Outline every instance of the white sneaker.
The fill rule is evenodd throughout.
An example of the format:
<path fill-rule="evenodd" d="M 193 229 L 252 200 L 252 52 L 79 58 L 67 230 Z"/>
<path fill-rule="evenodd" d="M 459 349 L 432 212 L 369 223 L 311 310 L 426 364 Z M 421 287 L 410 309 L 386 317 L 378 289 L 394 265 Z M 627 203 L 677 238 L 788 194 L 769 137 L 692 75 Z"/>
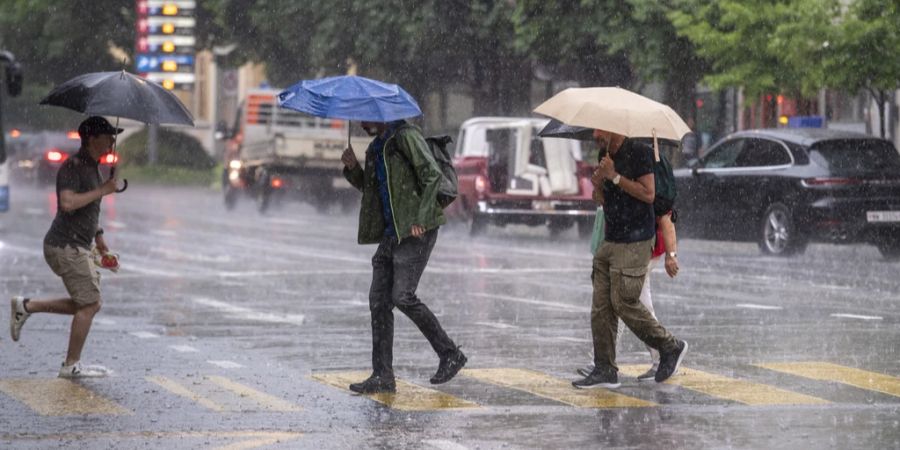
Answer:
<path fill-rule="evenodd" d="M 24 305 L 25 298 L 21 296 L 17 296 L 10 299 L 11 308 L 10 325 L 10 333 L 13 341 L 18 341 L 20 336 L 20 330 L 31 314 L 26 311 Z"/>
<path fill-rule="evenodd" d="M 75 378 L 88 378 L 107 377 L 109 370 L 101 366 L 82 366 L 80 362 L 67 366 L 63 363 L 58 376 L 61 378 L 77 379 Z"/>

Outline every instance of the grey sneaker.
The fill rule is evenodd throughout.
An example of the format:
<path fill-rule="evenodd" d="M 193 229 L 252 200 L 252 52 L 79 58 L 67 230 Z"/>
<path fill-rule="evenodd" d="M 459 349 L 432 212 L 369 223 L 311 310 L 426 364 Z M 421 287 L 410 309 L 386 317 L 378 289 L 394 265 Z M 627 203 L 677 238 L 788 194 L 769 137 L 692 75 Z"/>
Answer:
<path fill-rule="evenodd" d="M 63 363 L 58 375 L 61 378 L 77 379 L 78 378 L 91 378 L 104 377 L 108 375 L 108 371 L 106 368 L 98 366 L 82 366 L 80 362 L 77 362 L 68 366 Z"/>
<path fill-rule="evenodd" d="M 10 333 L 13 341 L 18 341 L 20 336 L 21 328 L 27 320 L 30 315 L 25 309 L 24 303 L 27 299 L 21 296 L 17 296 L 10 299 L 11 308 L 10 323 Z"/>
<path fill-rule="evenodd" d="M 649 369 L 644 373 L 638 376 L 637 379 L 640 382 L 655 381 L 655 376 L 657 371 L 657 367 L 652 367 Z"/>

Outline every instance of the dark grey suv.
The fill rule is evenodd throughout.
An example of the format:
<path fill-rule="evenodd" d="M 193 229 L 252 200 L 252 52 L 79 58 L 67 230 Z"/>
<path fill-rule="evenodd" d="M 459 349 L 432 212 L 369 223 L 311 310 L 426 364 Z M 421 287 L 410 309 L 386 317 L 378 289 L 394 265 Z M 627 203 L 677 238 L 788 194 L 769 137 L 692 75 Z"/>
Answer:
<path fill-rule="evenodd" d="M 837 242 L 866 242 L 875 244 L 886 259 L 900 259 L 900 155 L 891 142 L 863 134 L 821 129 L 763 129 L 737 132 L 716 143 L 698 160 L 690 161 L 688 168 L 675 170 L 678 190 L 679 234 L 703 238 L 756 241 L 765 254 L 788 255 L 804 251 L 810 240 Z"/>

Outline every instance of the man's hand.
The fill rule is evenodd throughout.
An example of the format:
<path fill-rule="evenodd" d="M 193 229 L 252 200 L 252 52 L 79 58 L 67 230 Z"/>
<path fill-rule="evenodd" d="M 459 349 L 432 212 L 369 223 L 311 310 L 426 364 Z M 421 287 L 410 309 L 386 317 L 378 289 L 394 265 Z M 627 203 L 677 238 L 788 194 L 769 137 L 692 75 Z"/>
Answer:
<path fill-rule="evenodd" d="M 358 160 L 353 150 L 352 146 L 348 146 L 344 151 L 341 157 L 341 160 L 348 169 L 352 169 L 358 166 Z"/>
<path fill-rule="evenodd" d="M 603 157 L 600 161 L 597 169 L 595 173 L 599 173 L 600 176 L 606 179 L 610 179 L 614 178 L 616 174 L 615 165 L 612 159 L 608 155 Z"/>
<path fill-rule="evenodd" d="M 673 278 L 676 276 L 679 270 L 678 262 L 676 257 L 671 256 L 667 253 L 665 257 L 665 269 L 668 275 Z"/>
<path fill-rule="evenodd" d="M 114 193 L 117 189 L 117 177 L 111 177 L 103 183 L 100 187 L 101 192 L 103 197 L 104 196 Z"/>
<path fill-rule="evenodd" d="M 425 228 L 421 226 L 417 225 L 412 225 L 411 228 L 411 235 L 414 237 L 418 238 L 422 237 L 425 233 Z"/>
<path fill-rule="evenodd" d="M 95 238 L 96 248 L 101 255 L 106 255 L 109 251 L 109 249 L 105 242 L 105 241 L 102 235 L 96 235 Z"/>

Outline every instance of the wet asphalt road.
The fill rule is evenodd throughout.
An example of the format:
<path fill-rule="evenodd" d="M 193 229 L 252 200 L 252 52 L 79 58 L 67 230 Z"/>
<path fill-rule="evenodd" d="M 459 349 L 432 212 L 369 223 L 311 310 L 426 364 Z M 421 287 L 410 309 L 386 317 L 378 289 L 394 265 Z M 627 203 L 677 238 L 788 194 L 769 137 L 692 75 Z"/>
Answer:
<path fill-rule="evenodd" d="M 427 383 L 438 363 L 426 341 L 407 319 L 396 311 L 395 370 L 404 381 L 396 397 L 360 398 L 339 387 L 370 368 L 370 335 L 367 296 L 374 246 L 356 245 L 356 214 L 323 215 L 294 202 L 261 218 L 248 202 L 226 212 L 216 190 L 132 185 L 126 193 L 104 200 L 101 221 L 111 248 L 120 254 L 123 267 L 119 274 L 103 273 L 103 306 L 84 350 L 84 363 L 109 367 L 111 377 L 74 383 L 53 378 L 66 350 L 69 317 L 32 315 L 17 344 L 8 337 L 6 299 L 0 309 L 0 448 L 367 448 L 456 449 L 501 448 L 900 448 L 900 264 L 883 262 L 874 246 L 813 245 L 803 256 L 787 259 L 760 256 L 755 245 L 687 240 L 680 242 L 681 275 L 672 281 L 658 268 L 652 278 L 654 304 L 664 326 L 691 345 L 683 373 L 665 384 L 639 383 L 629 373 L 643 370 L 648 359 L 637 339 L 628 333 L 620 348 L 620 396 L 601 390 L 584 393 L 564 386 L 590 357 L 588 244 L 571 231 L 554 241 L 540 228 L 508 227 L 472 240 L 462 228 L 444 227 L 418 292 L 469 357 L 468 372 L 437 388 Z M 41 298 L 65 293 L 62 285 L 44 264 L 40 246 L 56 205 L 52 191 L 13 186 L 13 210 L 0 216 L 0 293 Z"/>

